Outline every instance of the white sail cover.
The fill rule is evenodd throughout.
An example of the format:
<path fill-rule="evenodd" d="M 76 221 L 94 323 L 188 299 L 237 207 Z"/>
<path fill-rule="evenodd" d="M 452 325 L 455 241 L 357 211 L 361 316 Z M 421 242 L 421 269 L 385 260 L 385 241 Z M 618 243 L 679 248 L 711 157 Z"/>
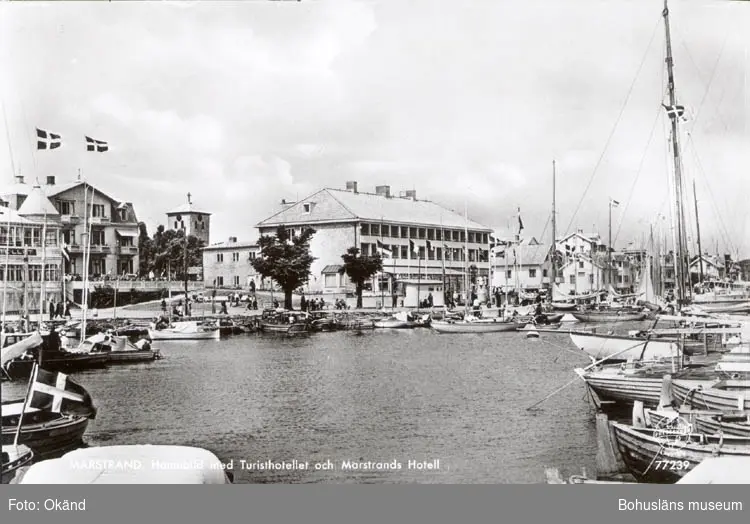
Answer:
<path fill-rule="evenodd" d="M 655 293 L 651 274 L 650 258 L 647 258 L 647 263 L 642 273 L 638 289 L 636 294 L 639 301 L 641 301 L 657 305 L 661 307 L 666 307 L 665 301 Z"/>
<path fill-rule="evenodd" d="M 44 342 L 41 336 L 37 331 L 27 338 L 0 350 L 0 366 L 4 366 L 8 362 L 23 355 L 28 350 L 39 346 Z"/>

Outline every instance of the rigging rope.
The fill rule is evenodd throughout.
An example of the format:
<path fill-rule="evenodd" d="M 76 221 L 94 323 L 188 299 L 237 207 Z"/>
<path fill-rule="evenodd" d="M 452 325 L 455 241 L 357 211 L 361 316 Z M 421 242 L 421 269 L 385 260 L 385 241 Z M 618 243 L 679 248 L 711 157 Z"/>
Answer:
<path fill-rule="evenodd" d="M 638 68 L 621 107 L 614 125 L 608 136 L 601 154 L 597 162 L 580 199 L 575 209 L 563 236 L 569 232 L 572 225 L 591 186 L 606 153 L 609 145 L 613 137 L 629 101 L 637 80 L 644 65 L 658 28 L 661 22 L 661 14 L 654 27 L 650 41 L 644 53 L 640 64 Z"/>

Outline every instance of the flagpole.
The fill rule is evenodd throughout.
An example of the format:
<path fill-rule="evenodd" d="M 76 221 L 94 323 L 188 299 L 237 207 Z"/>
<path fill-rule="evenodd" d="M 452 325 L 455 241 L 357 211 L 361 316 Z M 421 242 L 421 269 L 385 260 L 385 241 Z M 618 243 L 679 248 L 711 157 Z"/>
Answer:
<path fill-rule="evenodd" d="M 381 308 L 385 308 L 384 296 L 384 292 L 382 280 L 384 271 L 381 269 L 381 275 L 378 281 L 378 287 L 380 288 L 381 296 Z M 380 235 L 381 245 L 383 248 L 385 247 L 382 241 L 383 239 L 383 216 L 381 216 L 380 229 Z"/>
<path fill-rule="evenodd" d="M 38 368 L 38 364 L 35 360 L 32 370 L 27 388 L 26 397 L 25 395 L 24 401 L 21 412 L 19 416 L 18 422 L 14 438 L 14 446 L 18 446 L 21 434 L 23 418 L 25 411 L 26 410 L 30 399 L 29 399 L 34 382 L 35 382 Z M 41 354 L 41 347 L 40 349 L 40 356 Z"/>
<path fill-rule="evenodd" d="M 420 307 L 420 297 L 421 277 L 421 257 L 419 251 L 419 247 L 421 246 L 417 246 L 418 271 L 417 288 L 417 311 L 419 311 Z"/>
<path fill-rule="evenodd" d="M 43 318 L 43 311 L 46 298 L 46 246 L 46 235 L 47 219 L 46 206 L 44 212 L 44 219 L 42 231 L 42 237 L 41 241 L 42 245 L 42 254 L 41 258 L 42 266 L 41 282 L 40 297 L 39 318 L 38 329 L 41 330 Z"/>
<path fill-rule="evenodd" d="M 445 263 L 446 247 L 444 234 L 442 216 L 442 212 L 440 217 L 441 223 L 441 241 L 443 245 L 441 251 L 442 273 L 443 293 L 443 297 L 444 307 L 446 307 L 447 302 L 446 297 L 447 293 L 446 286 L 446 278 Z"/>

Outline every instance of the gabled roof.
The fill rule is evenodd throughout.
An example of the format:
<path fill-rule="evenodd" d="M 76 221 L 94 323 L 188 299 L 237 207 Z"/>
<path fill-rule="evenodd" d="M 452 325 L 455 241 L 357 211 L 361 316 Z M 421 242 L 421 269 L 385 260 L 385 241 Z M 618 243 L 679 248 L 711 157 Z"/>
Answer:
<path fill-rule="evenodd" d="M 549 250 L 549 245 L 538 244 L 526 245 L 521 244 L 517 246 L 509 246 L 505 248 L 505 254 L 510 264 L 515 256 L 515 261 L 522 266 L 539 266 L 545 263 Z M 496 258 L 496 266 L 503 266 L 505 262 L 501 262 Z"/>
<path fill-rule="evenodd" d="M 211 213 L 197 209 L 192 203 L 185 203 L 171 210 L 166 213 L 167 215 L 184 214 L 194 213 L 195 214 L 211 215 Z"/>
<path fill-rule="evenodd" d="M 45 190 L 37 184 L 35 184 L 18 210 L 18 214 L 24 216 L 48 216 L 55 217 L 59 216 L 59 213 L 55 207 L 50 201 L 45 194 Z"/>
<path fill-rule="evenodd" d="M 599 235 L 589 235 L 583 234 L 579 232 L 574 232 L 569 234 L 561 239 L 557 240 L 558 243 L 562 243 L 575 236 L 579 237 L 583 240 L 590 243 L 595 244 L 599 241 Z"/>
<path fill-rule="evenodd" d="M 237 242 L 220 242 L 214 243 L 204 247 L 203 251 L 219 250 L 232 249 L 238 249 L 257 248 L 258 246 L 257 241 L 239 241 Z"/>
<path fill-rule="evenodd" d="M 339 264 L 333 264 L 331 265 L 327 265 L 321 270 L 321 274 L 330 274 L 339 273 L 340 270 L 343 266 Z"/>
<path fill-rule="evenodd" d="M 307 224 L 356 221 L 386 222 L 430 226 L 442 226 L 448 228 L 465 228 L 491 232 L 491 228 L 470 220 L 468 221 L 461 215 L 430 201 L 396 197 L 388 197 L 369 193 L 353 192 L 339 189 L 325 188 L 305 198 L 285 209 L 258 223 L 257 227 L 269 227 L 281 225 Z"/>
<path fill-rule="evenodd" d="M 84 180 L 78 180 L 70 182 L 58 183 L 43 186 L 47 198 L 55 197 L 69 190 L 85 184 L 89 187 L 93 187 L 98 194 L 102 195 L 119 204 L 124 201 L 120 199 L 113 197 L 110 193 L 100 190 L 98 186 L 92 184 Z M 25 183 L 17 183 L 0 189 L 0 195 L 29 195 L 33 189 L 34 185 Z"/>

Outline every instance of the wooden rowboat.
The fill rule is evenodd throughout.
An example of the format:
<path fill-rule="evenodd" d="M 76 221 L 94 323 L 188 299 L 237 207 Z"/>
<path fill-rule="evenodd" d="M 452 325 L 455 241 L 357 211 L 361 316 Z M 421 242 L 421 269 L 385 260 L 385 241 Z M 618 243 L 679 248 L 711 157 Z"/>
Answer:
<path fill-rule="evenodd" d="M 614 360 L 654 360 L 675 357 L 679 358 L 680 352 L 679 345 L 675 341 L 631 337 L 618 335 L 600 334 L 584 331 L 576 331 L 570 330 L 571 341 L 580 349 L 595 360 L 600 360 L 610 356 Z"/>
<path fill-rule="evenodd" d="M 34 457 L 33 451 L 27 446 L 22 444 L 18 445 L 2 445 L 2 471 L 0 479 L 0 483 L 5 484 L 10 483 L 20 469 L 30 464 Z"/>
<path fill-rule="evenodd" d="M 456 333 L 454 334 L 505 332 L 510 331 L 516 331 L 519 326 L 516 322 L 510 321 L 504 321 L 497 319 L 485 319 L 487 320 L 463 321 L 450 322 L 448 321 L 433 321 L 431 327 L 439 333 Z"/>
<path fill-rule="evenodd" d="M 641 312 L 630 312 L 624 311 L 620 312 L 616 311 L 591 311 L 587 312 L 571 311 L 571 314 L 577 319 L 582 322 L 615 322 L 638 321 L 644 320 L 647 316 L 647 313 Z"/>

